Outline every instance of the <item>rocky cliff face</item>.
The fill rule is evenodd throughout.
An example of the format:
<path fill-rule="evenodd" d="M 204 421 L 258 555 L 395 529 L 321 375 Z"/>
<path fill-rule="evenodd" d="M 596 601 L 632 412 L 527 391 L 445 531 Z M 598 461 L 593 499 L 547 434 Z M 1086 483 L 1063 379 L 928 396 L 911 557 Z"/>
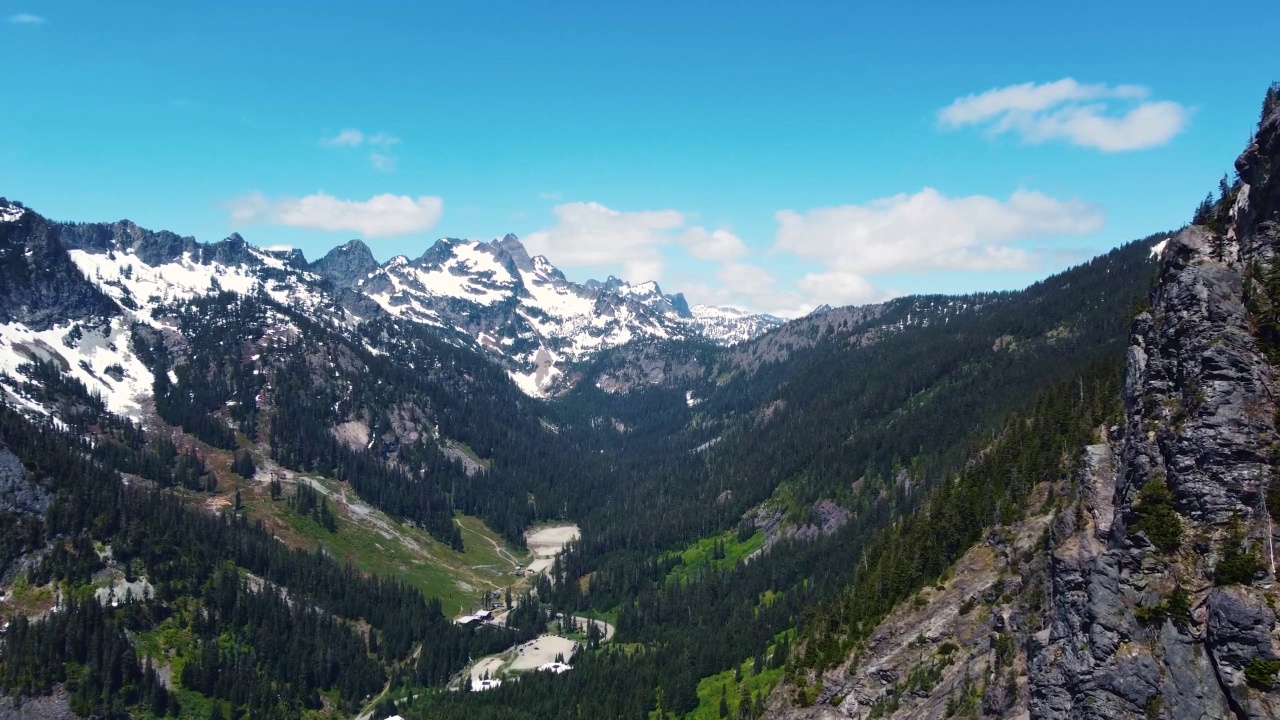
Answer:
<path fill-rule="evenodd" d="M 119 310 L 115 303 L 87 280 L 79 268 L 71 261 L 59 236 L 59 227 L 36 213 L 0 198 L 0 324 L 21 323 L 36 330 L 47 330 L 56 324 L 69 321 L 100 320 L 118 314 Z"/>
<path fill-rule="evenodd" d="M 1280 87 L 1270 89 L 1257 135 L 1235 164 L 1241 179 L 1193 225 L 1158 247 L 1162 269 L 1146 310 L 1135 316 L 1128 350 L 1123 394 L 1125 423 L 1102 433 L 1103 443 L 1086 448 L 1083 470 L 1072 486 L 1057 489 L 1068 500 L 1039 527 L 1047 529 L 1037 562 L 1017 564 L 991 538 L 956 565 L 956 579 L 922 592 L 912 608 L 899 608 L 877 629 L 859 656 L 821 677 L 823 691 L 810 708 L 799 708 L 785 690 L 774 693 L 770 717 L 1022 717 L 1054 719 L 1280 718 L 1280 626 L 1277 622 L 1274 512 L 1280 511 L 1280 487 L 1271 488 L 1280 457 L 1277 423 L 1277 343 L 1274 334 L 1280 307 Z M 1021 613 L 991 612 L 985 622 L 963 621 L 954 609 L 954 586 L 981 588 L 994 583 L 988 557 L 995 548 L 994 562 L 1016 578 L 1025 596 Z M 1000 673 L 987 650 L 1005 634 L 1012 642 L 1011 656 Z M 947 652 L 962 660 L 963 673 L 939 653 L 942 638 L 959 646 Z M 906 674 L 934 668 L 928 684 L 904 685 Z M 1038 521 L 1029 505 L 1030 519 L 999 533 L 1017 535 Z"/>
<path fill-rule="evenodd" d="M 366 244 L 357 239 L 348 242 L 331 250 L 320 259 L 310 264 L 309 269 L 331 281 L 337 288 L 351 288 L 380 267 Z"/>
<path fill-rule="evenodd" d="M 1080 513 L 1061 515 L 1054 526 L 1054 547 L 1048 580 L 1046 629 L 1030 641 L 1031 716 L 1049 718 L 1266 718 L 1280 716 L 1280 693 L 1275 692 L 1277 662 L 1273 523 L 1265 501 L 1276 465 L 1276 373 L 1257 339 L 1248 296 L 1262 292 L 1253 269 L 1273 256 L 1280 199 L 1274 169 L 1280 157 L 1280 104 L 1271 91 L 1257 137 L 1237 163 L 1241 175 L 1223 222 L 1184 230 L 1163 248 L 1163 269 L 1148 310 L 1135 318 L 1125 382 L 1126 427 L 1118 447 L 1120 465 L 1115 488 L 1081 494 Z M 1153 488 L 1167 487 L 1176 513 L 1160 524 L 1150 520 Z"/>

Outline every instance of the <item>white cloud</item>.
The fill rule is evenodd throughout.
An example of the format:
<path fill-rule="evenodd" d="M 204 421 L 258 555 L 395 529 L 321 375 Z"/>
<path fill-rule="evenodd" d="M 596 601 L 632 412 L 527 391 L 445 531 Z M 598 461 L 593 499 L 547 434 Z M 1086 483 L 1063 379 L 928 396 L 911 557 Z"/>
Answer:
<path fill-rule="evenodd" d="M 375 152 L 370 154 L 370 164 L 376 170 L 383 172 L 394 172 L 397 158 L 380 153 Z"/>
<path fill-rule="evenodd" d="M 364 143 L 365 139 L 364 134 L 358 129 L 349 128 L 341 130 L 336 136 L 329 138 L 325 138 L 320 141 L 320 145 L 328 147 L 352 147 L 359 146 Z"/>
<path fill-rule="evenodd" d="M 918 193 L 875 200 L 868 204 L 812 209 L 802 214 L 786 209 L 774 215 L 779 224 L 775 248 L 821 264 L 823 270 L 805 275 L 795 284 L 813 306 L 824 302 L 834 305 L 880 301 L 893 295 L 874 284 L 872 276 L 890 273 L 918 273 L 942 270 L 971 271 L 1026 270 L 1036 266 L 1041 254 L 1012 244 L 1036 238 L 1086 234 L 1100 230 L 1106 224 L 1102 212 L 1092 205 L 1074 200 L 1060 201 L 1036 192 L 1019 190 L 1005 200 L 984 196 L 950 198 L 929 187 Z"/>
<path fill-rule="evenodd" d="M 913 195 L 902 194 L 863 204 L 813 209 L 801 214 L 786 209 L 775 214 L 778 223 L 777 248 L 795 253 L 803 258 L 822 260 L 829 268 L 865 275 L 893 272 L 917 272 L 937 269 L 982 270 L 1026 269 L 1034 260 L 1028 252 L 1006 243 L 1045 236 L 1083 234 L 1100 230 L 1106 221 L 1098 208 L 1079 201 L 1059 201 L 1037 192 L 1019 190 L 1004 201 L 985 196 L 950 198 L 929 187 Z"/>
<path fill-rule="evenodd" d="M 746 263 L 726 263 L 717 274 L 717 277 L 730 292 L 738 294 L 756 294 L 762 291 L 771 291 L 776 286 L 776 282 L 771 273 L 757 265 Z"/>
<path fill-rule="evenodd" d="M 339 131 L 335 136 L 321 139 L 320 144 L 326 147 L 358 147 L 366 144 L 375 147 L 387 148 L 400 143 L 401 139 L 388 133 L 381 131 L 371 135 L 367 135 L 357 128 L 346 128 Z"/>
<path fill-rule="evenodd" d="M 721 229 L 709 231 L 701 227 L 692 227 L 680 236 L 679 241 L 691 255 L 699 259 L 721 261 L 728 261 L 737 259 L 747 254 L 747 249 L 743 241 L 731 232 Z"/>
<path fill-rule="evenodd" d="M 12 24 L 35 26 L 41 25 L 46 22 L 46 18 L 29 13 L 23 12 L 9 16 L 8 21 Z"/>
<path fill-rule="evenodd" d="M 731 300 L 725 304 L 752 309 L 781 317 L 794 317 L 804 314 L 813 308 L 801 294 L 789 289 L 780 289 L 774 275 L 768 270 L 756 264 L 740 262 L 728 262 L 721 266 L 716 277 Z"/>
<path fill-rule="evenodd" d="M 770 271 L 757 265 L 746 263 L 724 263 L 714 276 L 698 278 L 681 277 L 678 289 L 682 291 L 692 304 L 704 304 L 734 307 L 755 312 L 762 312 L 781 317 L 797 317 L 811 311 L 814 306 L 801 294 L 793 289 L 779 288 L 777 280 Z"/>
<path fill-rule="evenodd" d="M 676 210 L 621 212 L 594 202 L 574 202 L 554 206 L 553 211 L 558 223 L 552 228 L 530 234 L 524 241 L 532 253 L 548 255 L 556 265 L 602 269 L 620 266 L 622 277 L 633 282 L 661 279 L 666 265 L 660 248 L 675 245 L 682 246 L 692 255 L 701 259 L 728 260 L 745 253 L 745 246 L 739 238 L 726 231 L 687 225 L 688 215 Z"/>
<path fill-rule="evenodd" d="M 1055 82 L 1040 84 L 1028 83 L 990 90 L 960 98 L 938 111 L 939 124 L 952 128 L 985 124 L 990 134 L 1016 133 L 1025 142 L 1035 144 L 1062 139 L 1075 145 L 1113 152 L 1144 149 L 1166 144 L 1184 128 L 1189 118 L 1189 110 L 1178 103 L 1166 101 L 1148 101 L 1148 88 L 1132 85 L 1081 84 L 1069 77 Z"/>
<path fill-rule="evenodd" d="M 368 238 L 389 237 L 425 231 L 437 223 L 443 213 L 443 201 L 440 197 L 422 196 L 415 198 L 386 194 L 377 195 L 366 201 L 342 200 L 321 192 L 301 198 L 267 198 L 260 193 L 253 193 L 229 202 L 230 219 L 233 224 L 250 225 L 274 225 L 332 231 L 354 231 Z"/>
<path fill-rule="evenodd" d="M 880 289 L 867 279 L 857 274 L 839 271 L 808 274 L 796 281 L 794 288 L 780 288 L 772 272 L 758 265 L 731 261 L 723 265 L 715 277 L 722 283 L 719 297 L 725 298 L 721 303 L 754 309 L 781 317 L 796 317 L 806 314 L 823 302 L 835 306 L 878 302 L 891 298 L 893 294 Z"/>
<path fill-rule="evenodd" d="M 368 144 L 379 147 L 389 147 L 400 143 L 402 139 L 385 132 L 378 132 L 367 138 Z"/>
<path fill-rule="evenodd" d="M 834 306 L 879 302 L 890 298 L 893 295 L 877 287 L 866 278 L 858 274 L 841 271 L 810 273 L 799 279 L 796 284 L 810 299 L 808 306 L 810 310 L 818 304 L 825 303 Z"/>
<path fill-rule="evenodd" d="M 1025 241 L 1090 233 L 1101 229 L 1106 222 L 1099 208 L 1079 201 L 1057 199 L 1022 189 L 1003 199 L 984 196 L 949 197 L 927 187 L 916 194 L 903 194 L 860 205 L 778 211 L 775 252 L 817 265 L 793 282 L 779 282 L 778 270 L 789 265 L 753 261 L 745 241 L 726 229 L 711 230 L 691 223 L 696 215 L 674 210 L 622 212 L 591 201 L 554 206 L 555 226 L 524 238 L 531 253 L 547 255 L 553 263 L 566 268 L 585 268 L 596 273 L 615 272 L 631 282 L 662 279 L 667 254 L 679 249 L 692 258 L 717 264 L 710 272 L 682 268 L 677 287 L 698 302 L 738 306 L 787 317 L 804 314 L 823 302 L 838 305 L 884 301 L 897 294 L 877 285 L 878 275 L 954 271 L 1026 270 L 1036 267 L 1049 250 L 1026 250 Z"/>

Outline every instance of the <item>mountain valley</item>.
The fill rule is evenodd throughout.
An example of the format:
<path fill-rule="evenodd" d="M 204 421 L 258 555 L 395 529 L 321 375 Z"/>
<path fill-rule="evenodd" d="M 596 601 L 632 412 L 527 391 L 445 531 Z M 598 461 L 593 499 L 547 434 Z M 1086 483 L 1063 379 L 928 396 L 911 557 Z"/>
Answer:
<path fill-rule="evenodd" d="M 795 320 L 690 302 L 652 282 L 574 281 L 511 234 L 488 242 L 442 238 L 420 255 L 381 262 L 357 239 L 309 262 L 300 251 L 256 248 L 237 233 L 213 244 L 131 223 L 58 223 L 15 201 L 0 202 L 0 718 L 595 718 L 1048 718 L 1266 718 L 1280 716 L 1280 627 L 1274 597 L 1280 284 L 1280 85 L 1268 88 L 1258 129 L 1223 185 L 1182 228 L 1155 232 L 1016 291 L 911 295 L 867 305 L 822 308 Z"/>

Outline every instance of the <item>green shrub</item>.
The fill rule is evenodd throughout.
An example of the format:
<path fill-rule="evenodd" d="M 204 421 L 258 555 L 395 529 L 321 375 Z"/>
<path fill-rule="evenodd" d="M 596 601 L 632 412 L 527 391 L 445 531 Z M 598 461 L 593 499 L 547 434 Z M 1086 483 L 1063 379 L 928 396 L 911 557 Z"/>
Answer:
<path fill-rule="evenodd" d="M 1254 553 L 1236 549 L 1226 553 L 1215 569 L 1214 579 L 1216 584 L 1220 586 L 1251 583 L 1260 569 L 1260 561 Z"/>
<path fill-rule="evenodd" d="M 1244 668 L 1244 674 L 1249 685 L 1262 690 L 1269 690 L 1274 686 L 1277 672 L 1280 672 L 1280 659 L 1267 660 L 1260 658 L 1255 658 Z"/>
<path fill-rule="evenodd" d="M 1133 530 L 1143 532 L 1156 548 L 1163 552 L 1172 552 L 1181 545 L 1183 534 L 1183 527 L 1181 519 L 1174 507 L 1174 496 L 1165 483 L 1162 477 L 1152 477 L 1138 492 L 1138 503 L 1135 509 L 1138 518 L 1133 526 Z"/>
<path fill-rule="evenodd" d="M 1178 585 L 1168 598 L 1161 600 L 1151 607 L 1138 607 L 1135 611 L 1135 616 L 1143 625 L 1160 625 L 1167 617 L 1184 626 L 1189 624 L 1191 618 L 1190 599 L 1185 589 Z"/>

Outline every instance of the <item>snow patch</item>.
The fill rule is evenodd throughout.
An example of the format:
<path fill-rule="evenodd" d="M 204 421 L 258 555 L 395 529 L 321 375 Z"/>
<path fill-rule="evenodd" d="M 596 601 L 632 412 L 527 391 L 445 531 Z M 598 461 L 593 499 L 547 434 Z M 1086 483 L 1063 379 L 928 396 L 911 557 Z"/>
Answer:
<path fill-rule="evenodd" d="M 142 403 L 151 395 L 153 378 L 151 373 L 129 348 L 129 318 L 118 317 L 105 329 L 81 328 L 82 337 L 69 348 L 63 341 L 73 327 L 71 323 L 38 332 L 16 322 L 0 326 L 0 371 L 15 377 L 24 377 L 17 367 L 34 359 L 55 362 L 70 376 L 82 382 L 90 392 L 99 394 L 110 412 L 136 419 L 142 418 Z"/>

